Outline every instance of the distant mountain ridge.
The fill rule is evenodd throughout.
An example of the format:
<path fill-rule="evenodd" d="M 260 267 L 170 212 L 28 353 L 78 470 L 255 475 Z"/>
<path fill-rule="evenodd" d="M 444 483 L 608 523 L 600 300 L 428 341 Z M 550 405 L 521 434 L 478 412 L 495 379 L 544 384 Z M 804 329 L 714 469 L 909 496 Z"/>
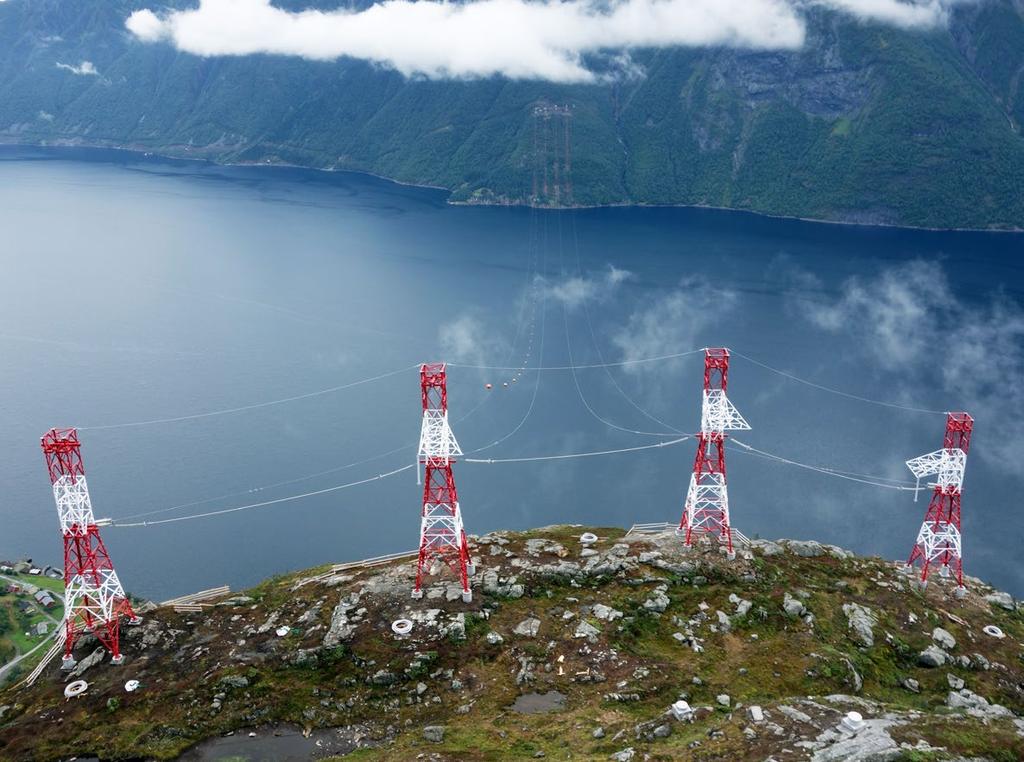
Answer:
<path fill-rule="evenodd" d="M 318 168 L 353 169 L 450 190 L 452 201 L 546 205 L 647 204 L 709 205 L 828 220 L 950 228 L 1024 229 L 1024 1 L 988 0 L 956 6 L 948 28 L 923 33 L 867 24 L 824 9 L 810 13 L 807 44 L 798 52 L 755 52 L 724 49 L 671 49 L 633 52 L 644 75 L 595 86 L 497 79 L 464 82 L 413 80 L 359 61 L 316 62 L 264 55 L 205 59 L 134 39 L 123 27 L 129 13 L 147 4 L 136 0 L 11 0 L 0 4 L 0 142 L 62 142 L 125 147 L 231 162 L 288 163 Z"/>

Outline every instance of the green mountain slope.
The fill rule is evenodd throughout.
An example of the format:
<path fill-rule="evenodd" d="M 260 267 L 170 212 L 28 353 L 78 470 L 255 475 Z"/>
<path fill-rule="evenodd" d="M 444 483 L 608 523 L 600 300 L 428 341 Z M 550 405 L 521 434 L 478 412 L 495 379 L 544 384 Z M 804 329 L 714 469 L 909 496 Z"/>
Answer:
<path fill-rule="evenodd" d="M 72 142 L 129 147 L 232 162 L 285 162 L 316 167 L 370 171 L 403 181 L 448 187 L 455 201 L 552 204 L 703 204 L 825 219 L 946 227 L 1024 227 L 1024 5 L 1018 0 L 987 0 L 957 8 L 948 29 L 913 33 L 856 21 L 821 10 L 810 16 L 807 46 L 795 53 L 675 49 L 634 53 L 645 76 L 598 85 L 562 85 L 494 79 L 470 82 L 415 81 L 358 61 L 316 62 L 269 56 L 204 59 L 135 40 L 122 27 L 129 12 L 148 3 L 122 0 L 11 0 L 0 4 L 0 140 L 8 142 Z M 98 75 L 77 75 L 56 64 L 76 65 L 91 60 Z"/>

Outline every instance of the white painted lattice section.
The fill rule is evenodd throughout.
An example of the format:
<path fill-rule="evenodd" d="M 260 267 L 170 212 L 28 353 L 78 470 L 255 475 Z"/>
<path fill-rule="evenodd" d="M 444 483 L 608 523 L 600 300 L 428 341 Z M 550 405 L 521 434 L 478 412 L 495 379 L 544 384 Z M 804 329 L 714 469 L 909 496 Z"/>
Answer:
<path fill-rule="evenodd" d="M 53 484 L 53 491 L 58 512 L 62 533 L 67 534 L 73 526 L 77 526 L 83 532 L 87 527 L 96 523 L 88 491 L 86 479 L 84 475 L 73 476 L 65 474 L 56 480 Z"/>
<path fill-rule="evenodd" d="M 940 521 L 937 527 L 935 522 L 925 521 L 922 525 L 917 538 L 917 543 L 921 548 L 925 558 L 928 562 L 943 561 L 947 553 L 956 558 L 962 558 L 961 547 L 961 535 L 959 530 L 951 523 Z M 945 572 L 949 568 L 943 564 L 940 568 Z"/>
<path fill-rule="evenodd" d="M 686 499 L 685 508 L 688 525 L 693 533 L 704 532 L 722 535 L 729 519 L 727 484 L 724 475 L 719 473 L 707 474 L 698 483 L 696 475 L 692 473 Z"/>
<path fill-rule="evenodd" d="M 86 612 L 102 622 L 115 618 L 114 609 L 116 603 L 126 598 L 123 588 L 113 568 L 102 568 L 97 570 L 96 575 L 77 573 L 65 584 L 65 622 L 68 616 L 80 617 Z M 54 482 L 53 489 L 63 535 L 82 536 L 82 547 L 89 545 L 89 540 L 85 537 L 89 527 L 96 523 L 94 516 L 85 475 L 74 476 L 65 474 Z"/>
<path fill-rule="evenodd" d="M 425 504 L 421 521 L 421 534 L 425 548 L 432 549 L 449 550 L 457 556 L 461 549 L 461 539 L 463 532 L 463 525 L 458 503 L 453 506 L 442 503 L 436 504 Z"/>
<path fill-rule="evenodd" d="M 449 424 L 447 411 L 438 409 L 426 409 L 423 415 L 418 455 L 421 461 L 429 460 L 435 464 L 447 464 L 450 459 L 462 455 L 462 451 L 457 442 Z"/>
<path fill-rule="evenodd" d="M 964 476 L 966 461 L 966 453 L 958 448 L 945 448 L 906 461 L 907 466 L 918 480 L 931 475 L 937 475 L 937 486 L 947 489 L 952 488 L 957 490 L 961 489 Z"/>
<path fill-rule="evenodd" d="M 702 405 L 701 430 L 706 433 L 721 433 L 727 430 L 751 430 L 750 426 L 727 397 L 724 391 L 720 389 L 704 390 Z"/>

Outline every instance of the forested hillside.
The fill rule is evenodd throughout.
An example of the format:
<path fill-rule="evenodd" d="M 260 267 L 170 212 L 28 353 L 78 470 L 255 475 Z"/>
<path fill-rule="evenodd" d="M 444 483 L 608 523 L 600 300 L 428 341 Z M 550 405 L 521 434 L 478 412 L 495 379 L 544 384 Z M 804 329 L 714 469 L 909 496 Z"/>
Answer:
<path fill-rule="evenodd" d="M 830 11 L 812 12 L 805 48 L 793 53 L 681 48 L 633 52 L 643 73 L 595 85 L 565 85 L 498 78 L 474 81 L 416 81 L 360 61 L 317 62 L 267 55 L 203 58 L 135 39 L 123 26 L 131 11 L 149 4 L 124 0 L 10 0 L 0 4 L 0 142 L 66 142 L 125 147 L 232 162 L 284 162 L 323 168 L 365 170 L 404 181 L 448 187 L 455 201 L 547 204 L 703 204 L 825 219 L 945 227 L 1024 227 L 1024 4 L 1019 0 L 989 0 L 957 6 L 948 28 L 917 32 L 863 23 Z"/>

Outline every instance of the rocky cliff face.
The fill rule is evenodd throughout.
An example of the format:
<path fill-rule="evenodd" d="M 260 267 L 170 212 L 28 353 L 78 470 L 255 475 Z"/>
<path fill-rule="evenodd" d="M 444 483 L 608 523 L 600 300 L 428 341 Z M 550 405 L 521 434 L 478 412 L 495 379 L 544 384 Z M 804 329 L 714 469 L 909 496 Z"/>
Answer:
<path fill-rule="evenodd" d="M 141 627 L 126 630 L 127 664 L 114 668 L 94 644 L 82 643 L 79 676 L 90 683 L 81 698 L 64 700 L 64 677 L 54 664 L 33 687 L 0 693 L 0 758 L 23 760 L 95 755 L 105 758 L 174 758 L 191 745 L 194 760 L 254 752 L 322 756 L 359 751 L 359 759 L 498 759 L 548 757 L 583 759 L 776 759 L 845 760 L 1018 759 L 1024 754 L 1023 619 L 1015 600 L 972 579 L 965 598 L 936 581 L 923 591 L 895 565 L 813 542 L 761 541 L 740 547 L 733 561 L 709 545 L 686 551 L 673 533 L 627 536 L 619 529 L 595 529 L 597 543 L 580 544 L 583 528 L 562 526 L 525 533 L 497 533 L 473 540 L 473 600 L 466 604 L 445 570 L 436 569 L 422 600 L 411 600 L 413 562 L 284 576 L 190 614 L 153 607 Z M 401 618 L 413 623 L 409 634 L 396 634 L 391 625 Z M 125 692 L 128 679 L 140 680 L 140 690 Z"/>

